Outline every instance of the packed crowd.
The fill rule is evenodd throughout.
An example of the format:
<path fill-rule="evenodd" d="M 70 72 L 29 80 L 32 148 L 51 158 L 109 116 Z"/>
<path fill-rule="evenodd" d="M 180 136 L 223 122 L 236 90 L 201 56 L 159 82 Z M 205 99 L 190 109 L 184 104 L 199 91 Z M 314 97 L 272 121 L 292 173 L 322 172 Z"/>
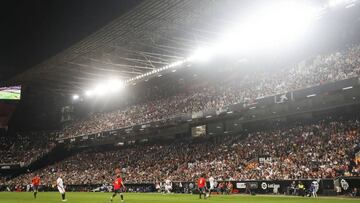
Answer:
<path fill-rule="evenodd" d="M 344 51 L 322 56 L 318 56 L 313 59 L 299 63 L 291 67 L 281 68 L 274 70 L 263 69 L 261 70 L 251 70 L 251 72 L 242 72 L 238 74 L 232 72 L 228 77 L 216 82 L 212 81 L 207 83 L 202 81 L 202 85 L 196 85 L 172 96 L 149 101 L 134 105 L 130 105 L 112 112 L 100 113 L 96 113 L 86 118 L 75 121 L 63 128 L 62 137 L 69 137 L 86 134 L 90 134 L 108 130 L 118 129 L 124 127 L 167 119 L 186 113 L 191 113 L 209 109 L 217 109 L 232 104 L 255 100 L 256 98 L 278 94 L 293 90 L 309 87 L 332 81 L 336 81 L 345 79 L 355 77 L 360 75 L 360 45 L 350 47 Z"/>
<path fill-rule="evenodd" d="M 0 152 L 1 156 L 0 160 L 0 164 L 20 164 L 20 166 L 25 166 L 36 160 L 40 157 L 49 152 L 55 145 L 52 141 L 56 136 L 51 137 L 48 133 L 42 132 L 30 132 L 28 133 L 24 133 L 12 135 L 4 136 L 0 136 Z"/>
<path fill-rule="evenodd" d="M 203 173 L 213 176 L 217 181 L 228 180 L 268 180 L 333 178 L 339 176 L 360 176 L 360 164 L 354 160 L 354 149 L 360 147 L 360 120 L 348 120 L 346 121 L 320 121 L 309 124 L 302 124 L 280 127 L 262 131 L 250 131 L 237 136 L 216 137 L 162 144 L 142 144 L 104 151 L 104 149 L 89 149 L 76 154 L 62 161 L 35 172 L 41 176 L 43 184 L 52 185 L 58 172 L 62 173 L 67 184 L 97 184 L 110 183 L 113 177 L 115 168 L 121 168 L 126 183 L 155 183 L 168 178 L 173 181 L 194 181 Z M 28 173 L 8 181 L 8 185 L 19 185 L 26 184 L 34 174 Z M 267 157 L 266 161 L 262 162 L 258 158 Z"/>

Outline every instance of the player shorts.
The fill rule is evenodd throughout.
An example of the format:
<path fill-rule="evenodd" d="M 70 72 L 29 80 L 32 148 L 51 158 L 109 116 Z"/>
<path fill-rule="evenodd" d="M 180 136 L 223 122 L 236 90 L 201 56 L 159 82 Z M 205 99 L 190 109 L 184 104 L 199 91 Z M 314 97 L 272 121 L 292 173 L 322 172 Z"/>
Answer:
<path fill-rule="evenodd" d="M 203 188 L 199 188 L 199 193 L 205 193 L 206 191 L 205 192 L 205 187 L 201 187 Z"/>
<path fill-rule="evenodd" d="M 172 187 L 170 186 L 165 186 L 165 190 L 168 191 L 172 190 Z"/>
<path fill-rule="evenodd" d="M 123 193 L 124 191 L 124 189 L 122 188 L 118 188 L 120 189 L 114 189 L 114 193 L 118 194 L 119 193 Z"/>
<path fill-rule="evenodd" d="M 61 187 L 57 187 L 59 192 L 62 194 L 66 193 L 65 192 L 65 189 Z"/>
<path fill-rule="evenodd" d="M 40 185 L 33 185 L 33 190 L 36 191 L 38 190 L 39 186 Z"/>

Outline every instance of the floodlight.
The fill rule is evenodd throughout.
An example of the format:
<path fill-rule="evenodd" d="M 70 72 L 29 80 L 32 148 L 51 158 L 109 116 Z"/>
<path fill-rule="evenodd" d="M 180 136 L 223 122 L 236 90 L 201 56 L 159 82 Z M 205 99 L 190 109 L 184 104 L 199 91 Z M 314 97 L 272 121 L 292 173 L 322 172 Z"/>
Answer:
<path fill-rule="evenodd" d="M 87 90 L 85 93 L 85 95 L 90 97 L 91 96 L 93 95 L 93 91 L 91 90 Z"/>
<path fill-rule="evenodd" d="M 194 54 L 189 57 L 188 60 L 190 61 L 194 61 L 205 62 L 209 60 L 210 60 L 210 58 L 212 54 L 212 52 L 210 48 L 198 48 L 194 53 Z"/>
<path fill-rule="evenodd" d="M 106 85 L 102 84 L 100 84 L 96 86 L 94 90 L 94 93 L 97 95 L 103 95 L 107 93 L 109 89 Z"/>
<path fill-rule="evenodd" d="M 320 9 L 311 6 L 302 1 L 279 1 L 274 3 L 265 4 L 258 8 L 248 16 L 243 18 L 241 23 L 225 33 L 219 43 L 215 45 L 215 48 L 218 52 L 227 54 L 236 51 L 244 51 L 246 52 L 256 50 L 261 50 L 269 48 L 273 49 L 298 39 L 306 32 L 311 24 L 316 18 L 320 11 Z"/>
<path fill-rule="evenodd" d="M 185 61 L 183 60 L 179 61 L 178 61 L 171 64 L 171 67 L 179 66 L 183 64 Z"/>
<path fill-rule="evenodd" d="M 118 91 L 124 88 L 124 82 L 120 80 L 116 79 L 110 79 L 106 84 L 107 88 L 109 91 L 114 92 Z"/>
<path fill-rule="evenodd" d="M 72 98 L 74 99 L 72 100 L 78 100 L 79 99 L 79 95 L 75 94 L 74 94 Z"/>

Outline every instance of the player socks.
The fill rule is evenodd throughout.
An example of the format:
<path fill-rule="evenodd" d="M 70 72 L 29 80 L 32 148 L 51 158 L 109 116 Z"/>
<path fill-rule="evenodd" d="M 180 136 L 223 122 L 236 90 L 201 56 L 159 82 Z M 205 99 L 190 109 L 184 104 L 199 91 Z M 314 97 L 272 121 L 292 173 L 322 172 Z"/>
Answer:
<path fill-rule="evenodd" d="M 65 193 L 63 193 L 62 196 L 62 200 L 65 200 Z"/>
<path fill-rule="evenodd" d="M 34 198 L 36 198 L 37 194 L 37 192 L 34 192 Z"/>
<path fill-rule="evenodd" d="M 116 193 L 114 193 L 111 198 L 111 203 L 113 200 L 113 199 L 116 195 Z"/>
<path fill-rule="evenodd" d="M 123 199 L 123 195 L 120 195 L 121 199 L 122 201 Z"/>

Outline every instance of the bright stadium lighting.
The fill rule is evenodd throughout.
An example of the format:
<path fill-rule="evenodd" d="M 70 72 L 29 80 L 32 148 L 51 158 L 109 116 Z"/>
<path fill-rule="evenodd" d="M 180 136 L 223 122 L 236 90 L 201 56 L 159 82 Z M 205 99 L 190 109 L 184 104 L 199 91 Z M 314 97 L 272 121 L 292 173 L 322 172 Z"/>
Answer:
<path fill-rule="evenodd" d="M 190 57 L 186 59 L 177 61 L 165 66 L 161 67 L 162 68 L 153 69 L 152 71 L 145 73 L 141 75 L 136 76 L 127 80 L 123 82 L 123 87 L 126 83 L 130 83 L 131 81 L 138 80 L 145 77 L 156 74 L 159 78 L 160 76 L 161 78 L 162 74 L 157 74 L 158 73 L 159 73 L 172 68 L 175 68 L 182 65 L 187 62 L 192 60 L 197 61 L 205 61 L 207 60 L 203 51 L 200 52 L 202 53 L 198 52 L 191 57 Z M 173 72 L 175 72 L 174 70 Z"/>
<path fill-rule="evenodd" d="M 247 51 L 255 49 L 274 48 L 286 43 L 291 42 L 297 39 L 308 30 L 309 27 L 318 14 L 318 9 L 306 4 L 301 1 L 281 1 L 276 3 L 263 5 L 263 7 L 258 8 L 247 17 L 245 21 L 238 26 L 238 28 L 227 33 L 217 46 L 221 51 L 239 49 Z"/>
<path fill-rule="evenodd" d="M 299 1 L 280 0 L 276 1 L 267 1 L 257 7 L 253 7 L 253 11 L 238 19 L 233 22 L 239 22 L 239 25 L 233 25 L 230 30 L 223 31 L 224 35 L 218 39 L 218 43 L 210 44 L 209 46 L 196 49 L 191 55 L 184 60 L 175 62 L 161 68 L 155 69 L 148 73 L 126 80 L 129 82 L 140 79 L 149 75 L 153 75 L 165 70 L 181 65 L 187 61 L 189 66 L 193 62 L 206 62 L 216 55 L 229 55 L 234 54 L 238 56 L 240 52 L 246 54 L 253 52 L 257 53 L 273 51 L 278 48 L 282 49 L 286 47 L 291 47 L 295 45 L 294 43 L 300 43 L 304 38 L 315 21 L 320 18 L 322 14 L 328 7 L 336 5 L 353 3 L 358 0 L 330 0 L 321 6 L 317 7 L 310 1 Z"/>
<path fill-rule="evenodd" d="M 75 94 L 72 96 L 73 100 L 78 100 L 79 99 L 79 95 Z"/>
<path fill-rule="evenodd" d="M 185 60 L 180 60 L 182 61 L 178 61 L 173 63 L 169 65 L 169 69 L 170 68 L 174 67 L 179 66 L 186 62 Z"/>
<path fill-rule="evenodd" d="M 106 82 L 106 87 L 107 87 L 109 91 L 113 92 L 117 92 L 123 89 L 124 87 L 124 82 L 120 80 L 116 79 L 111 79 Z"/>
<path fill-rule="evenodd" d="M 187 60 L 188 61 L 192 62 L 196 61 L 201 62 L 205 62 L 209 61 L 213 53 L 212 52 L 210 48 L 198 48 L 194 53 L 194 54 L 190 56 Z"/>
<path fill-rule="evenodd" d="M 106 94 L 109 90 L 107 86 L 103 84 L 100 84 L 96 86 L 94 90 L 94 93 L 97 95 L 102 95 Z"/>
<path fill-rule="evenodd" d="M 328 5 L 330 7 L 335 7 L 345 2 L 343 1 L 345 0 L 329 0 Z"/>
<path fill-rule="evenodd" d="M 291 40 L 297 37 L 306 31 L 312 21 L 315 17 L 315 12 L 312 8 L 302 4 L 297 3 L 293 1 L 289 1 L 275 6 L 269 10 L 263 12 L 267 12 L 264 18 L 258 23 L 264 27 L 263 37 L 269 36 L 269 41 L 274 39 L 275 45 L 282 40 Z"/>
<path fill-rule="evenodd" d="M 350 5 L 355 3 L 357 1 L 355 0 L 329 0 L 328 5 L 331 8 L 336 7 L 342 5 Z"/>
<path fill-rule="evenodd" d="M 85 95 L 89 97 L 93 95 L 93 91 L 91 90 L 87 90 L 86 92 L 85 90 Z"/>

